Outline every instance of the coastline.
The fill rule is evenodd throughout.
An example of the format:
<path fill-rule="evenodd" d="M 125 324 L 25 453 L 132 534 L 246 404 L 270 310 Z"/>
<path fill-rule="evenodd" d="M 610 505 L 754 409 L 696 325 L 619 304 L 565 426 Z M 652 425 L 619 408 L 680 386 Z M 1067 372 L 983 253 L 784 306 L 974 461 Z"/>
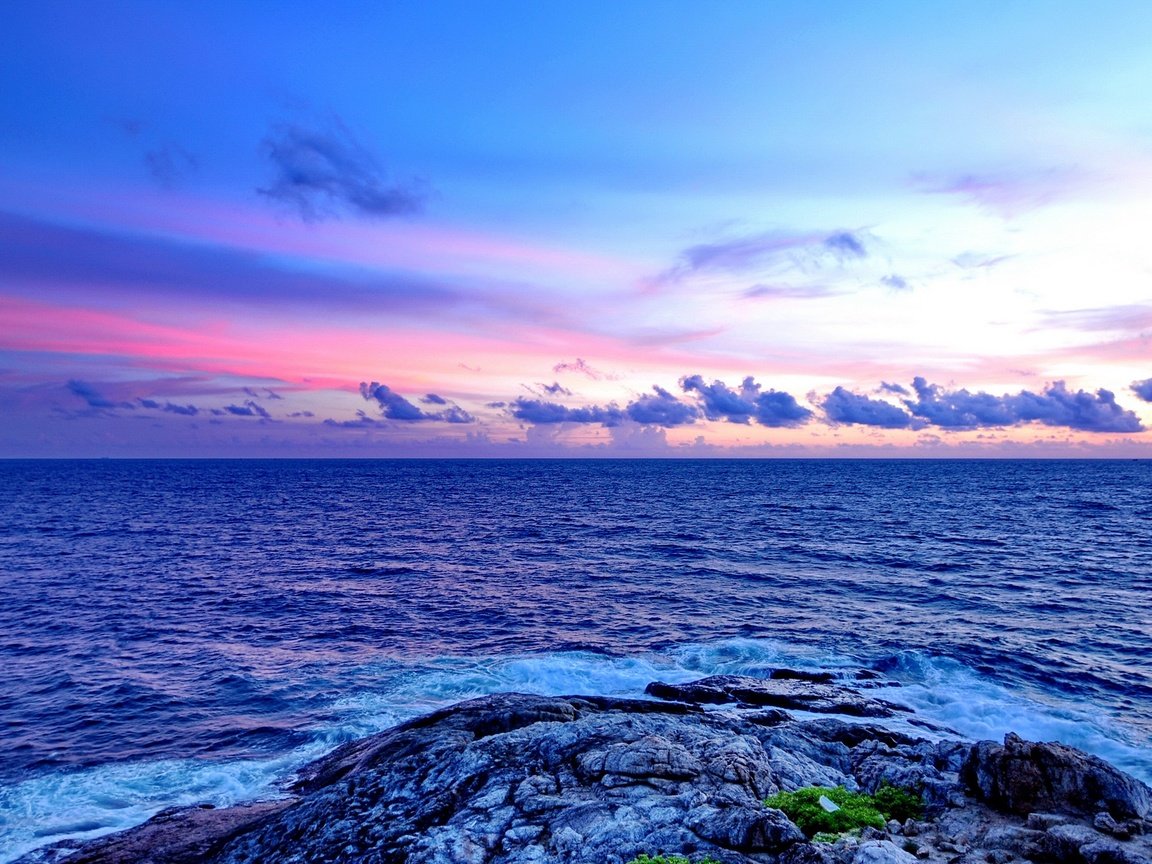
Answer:
<path fill-rule="evenodd" d="M 20 864 L 96 864 L 276 861 L 408 861 L 564 864 L 629 861 L 641 854 L 683 855 L 731 864 L 824 862 L 1061 860 L 1095 862 L 1150 862 L 1152 789 L 1101 760 L 1060 744 L 1032 744 L 1010 734 L 1003 743 L 970 741 L 923 720 L 923 738 L 884 725 L 891 718 L 917 719 L 908 709 L 883 698 L 889 682 L 863 669 L 851 682 L 845 674 L 782 670 L 771 678 L 715 676 L 685 685 L 652 684 L 648 692 L 664 700 L 498 694 L 462 702 L 345 745 L 303 768 L 280 800 L 223 808 L 193 807 L 161 813 L 143 825 L 78 847 L 66 844 L 29 853 Z M 923 797 L 924 816 L 824 842 L 812 842 L 784 814 L 763 804 L 772 793 L 816 785 L 874 792 L 883 783 L 914 790 Z"/>

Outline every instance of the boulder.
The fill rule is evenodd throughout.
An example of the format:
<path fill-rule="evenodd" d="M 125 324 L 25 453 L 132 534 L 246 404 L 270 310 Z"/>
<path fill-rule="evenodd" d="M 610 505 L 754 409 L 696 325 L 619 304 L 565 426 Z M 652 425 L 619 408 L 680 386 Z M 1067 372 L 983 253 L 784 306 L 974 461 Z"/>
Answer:
<path fill-rule="evenodd" d="M 1068 812 L 1092 816 L 1103 809 L 1115 819 L 1146 818 L 1152 806 L 1152 791 L 1145 784 L 1098 758 L 1063 744 L 1029 742 L 1009 732 L 1002 745 L 989 741 L 980 742 L 973 747 L 962 769 L 962 776 L 975 794 L 995 807 L 1023 815 L 1036 811 Z"/>

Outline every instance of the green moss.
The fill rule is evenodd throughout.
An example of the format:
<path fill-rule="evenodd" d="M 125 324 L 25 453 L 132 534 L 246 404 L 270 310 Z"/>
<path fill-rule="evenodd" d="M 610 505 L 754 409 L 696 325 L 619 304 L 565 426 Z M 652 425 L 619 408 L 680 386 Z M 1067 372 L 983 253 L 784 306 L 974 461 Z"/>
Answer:
<path fill-rule="evenodd" d="M 911 819 L 920 819 L 923 815 L 924 806 L 921 794 L 883 783 L 873 796 L 877 808 L 888 819 L 895 819 L 901 822 Z"/>
<path fill-rule="evenodd" d="M 693 864 L 688 857 L 679 855 L 659 855 L 651 857 L 643 853 L 633 859 L 627 864 Z M 709 857 L 705 857 L 696 861 L 696 864 L 720 864 L 716 859 Z"/>
<path fill-rule="evenodd" d="M 781 792 L 766 799 L 764 805 L 783 811 L 808 837 L 816 839 L 816 835 L 835 835 L 869 826 L 882 829 L 889 818 L 917 818 L 922 811 L 923 805 L 919 795 L 886 784 L 878 790 L 875 796 L 850 792 L 842 786 L 833 788 L 809 787 L 790 792 Z M 830 813 L 818 802 L 822 795 L 841 808 Z"/>

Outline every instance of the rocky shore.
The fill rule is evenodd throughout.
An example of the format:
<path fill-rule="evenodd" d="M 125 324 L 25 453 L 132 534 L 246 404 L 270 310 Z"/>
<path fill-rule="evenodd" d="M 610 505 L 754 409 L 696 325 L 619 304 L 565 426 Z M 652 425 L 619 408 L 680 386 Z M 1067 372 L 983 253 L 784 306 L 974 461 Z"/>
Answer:
<path fill-rule="evenodd" d="M 887 683 L 873 673 L 809 673 L 779 670 L 767 679 L 721 675 L 684 685 L 651 684 L 647 692 L 661 701 L 499 694 L 457 704 L 340 748 L 302 770 L 281 799 L 221 809 L 197 807 L 165 811 L 139 827 L 80 846 L 61 845 L 28 855 L 20 861 L 78 864 L 285 864 L 333 862 L 452 864 L 626 864 L 644 853 L 731 864 L 895 864 L 899 862 L 1085 862 L 1089 864 L 1152 862 L 1152 789 L 1103 761 L 1061 744 L 1028 742 L 1009 734 L 1003 742 L 973 742 L 926 727 L 924 737 L 893 727 L 893 717 L 917 725 L 906 709 L 879 696 Z M 920 816 L 835 837 L 809 838 L 786 814 L 763 803 L 773 793 L 815 786 L 874 792 L 884 784 L 916 792 L 924 804 Z"/>

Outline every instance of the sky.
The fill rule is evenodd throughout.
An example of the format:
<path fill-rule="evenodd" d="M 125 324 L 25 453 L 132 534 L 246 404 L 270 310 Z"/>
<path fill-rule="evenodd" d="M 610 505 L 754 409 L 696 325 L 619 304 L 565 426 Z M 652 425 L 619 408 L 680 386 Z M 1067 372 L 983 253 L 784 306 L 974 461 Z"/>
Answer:
<path fill-rule="evenodd" d="M 0 457 L 438 457 L 689 456 L 1152 457 L 1152 3 L 1135 2 L 643 2 L 220 2 L 8 0 L 0 15 Z"/>

